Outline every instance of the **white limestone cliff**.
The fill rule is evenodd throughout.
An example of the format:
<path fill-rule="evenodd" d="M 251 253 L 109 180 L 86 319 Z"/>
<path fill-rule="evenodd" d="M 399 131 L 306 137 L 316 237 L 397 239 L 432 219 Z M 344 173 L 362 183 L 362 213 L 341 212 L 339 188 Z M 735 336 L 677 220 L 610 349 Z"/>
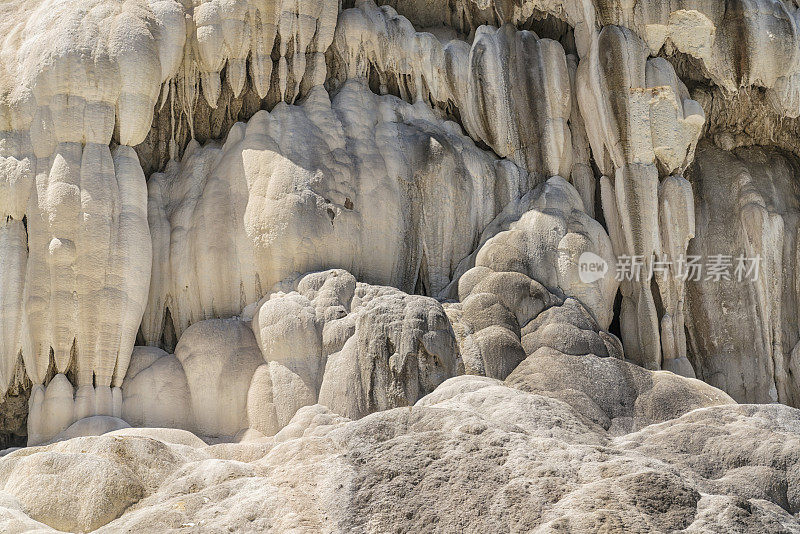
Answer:
<path fill-rule="evenodd" d="M 800 400 L 800 243 L 800 4 L 795 0 L 6 0 L 0 14 L 0 448 L 30 444 L 26 450 L 0 452 L 0 530 L 313 530 L 334 531 L 430 530 L 433 523 L 461 531 L 623 530 L 800 532 L 796 446 Z M 688 256 L 729 258 L 729 275 L 686 277 L 679 264 Z M 733 271 L 740 256 L 758 260 L 755 274 L 744 280 Z M 616 267 L 637 257 L 642 271 L 620 276 Z"/>
<path fill-rule="evenodd" d="M 247 305 L 261 298 L 274 284 L 291 275 L 332 267 L 345 268 L 361 280 L 434 294 L 449 283 L 459 261 L 470 253 L 481 232 L 506 204 L 530 188 L 530 175 L 515 165 L 479 149 L 451 123 L 441 123 L 427 107 L 409 105 L 396 98 L 374 96 L 362 82 L 351 81 L 331 100 L 320 86 L 299 106 L 278 105 L 271 113 L 259 112 L 246 124 L 236 124 L 223 145 L 190 146 L 181 163 L 169 165 L 165 173 L 151 176 L 149 210 L 154 259 L 149 302 L 142 329 L 148 344 L 160 341 L 167 308 L 178 337 L 192 322 L 216 316 L 235 315 Z M 226 232 L 215 231 L 221 224 L 229 228 Z"/>

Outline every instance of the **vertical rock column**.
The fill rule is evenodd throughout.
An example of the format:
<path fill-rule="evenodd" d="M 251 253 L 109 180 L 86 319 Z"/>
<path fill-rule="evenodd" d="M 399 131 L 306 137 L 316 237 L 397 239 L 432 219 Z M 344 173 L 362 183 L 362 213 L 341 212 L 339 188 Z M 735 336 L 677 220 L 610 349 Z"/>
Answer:
<path fill-rule="evenodd" d="M 226 78 L 234 95 L 238 97 L 244 89 L 247 78 L 247 61 L 250 56 L 250 76 L 254 87 L 261 98 L 265 97 L 272 87 L 273 79 L 272 53 L 277 43 L 278 63 L 276 83 L 280 99 L 290 103 L 313 87 L 325 83 L 327 71 L 325 53 L 333 38 L 340 3 L 334 0 L 267 0 L 199 1 L 192 14 L 192 22 L 197 30 L 191 33 L 189 62 L 194 61 L 199 72 L 203 95 L 210 106 L 215 109 L 222 89 L 221 72 L 225 67 Z"/>
<path fill-rule="evenodd" d="M 16 374 L 23 343 L 23 292 L 28 255 L 27 244 L 27 234 L 24 222 L 28 197 L 33 179 L 33 161 L 28 133 L 15 131 L 14 126 L 21 118 L 9 106 L 0 104 L 0 380 L 0 398 L 4 397 Z"/>
<path fill-rule="evenodd" d="M 27 373 L 36 385 L 30 406 L 29 439 L 34 443 L 38 435 L 47 436 L 75 420 L 92 415 L 121 415 L 121 386 L 145 305 L 151 264 L 151 247 L 146 215 L 146 189 L 144 176 L 135 153 L 130 146 L 117 146 L 113 152 L 98 138 L 71 138 L 56 131 L 54 153 L 38 157 L 36 184 L 30 199 L 28 220 L 30 259 L 26 278 L 25 303 L 30 345 L 25 358 Z M 76 388 L 73 413 L 61 407 L 56 411 L 47 410 L 47 400 L 58 393 L 67 400 L 68 381 L 61 378 L 43 390 L 49 372 L 73 374 Z M 109 128 L 113 126 L 113 107 L 109 112 Z M 59 390 L 50 394 L 56 383 Z"/>
<path fill-rule="evenodd" d="M 687 321 L 692 358 L 698 377 L 728 392 L 736 401 L 750 403 L 777 402 L 796 405 L 800 391 L 797 385 L 798 303 L 797 278 L 798 266 L 797 243 L 800 202 L 796 190 L 797 163 L 795 158 L 775 149 L 760 147 L 742 148 L 730 153 L 710 144 L 703 144 L 690 178 L 696 194 L 697 236 L 689 247 L 694 255 L 731 254 L 730 279 L 707 278 L 689 282 L 687 294 Z"/>
<path fill-rule="evenodd" d="M 686 273 L 679 272 L 677 267 L 671 266 L 665 270 L 655 270 L 654 275 L 658 286 L 663 309 L 660 325 L 661 330 L 662 368 L 683 376 L 694 377 L 694 371 L 687 357 L 687 344 L 685 330 L 684 309 L 686 297 Z M 662 254 L 674 261 L 686 255 L 689 242 L 695 235 L 695 220 L 694 203 L 691 184 L 681 176 L 669 176 L 660 183 L 659 190 L 659 227 L 662 249 Z"/>
<path fill-rule="evenodd" d="M 182 54 L 185 33 L 182 8 L 176 2 L 157 0 L 146 6 L 129 4 L 70 10 L 67 4 L 45 13 L 33 13 L 18 42 L 4 45 L 5 58 L 17 59 L 4 67 L 16 71 L 16 86 L 9 92 L 17 101 L 12 107 L 28 114 L 6 126 L 16 143 L 13 157 L 5 157 L 0 178 L 0 191 L 7 192 L 0 208 L 7 216 L 0 234 L 4 266 L 3 307 L 11 306 L 0 333 L 4 359 L 0 372 L 6 373 L 17 345 L 21 345 L 25 369 L 34 386 L 29 403 L 28 433 L 31 445 L 47 440 L 76 420 L 93 415 L 121 415 L 121 387 L 147 298 L 152 252 L 147 217 L 146 180 L 133 147 L 145 140 L 163 82 L 173 75 Z M 14 323 L 21 324 L 19 342 L 10 333 Z M 22 215 L 27 216 L 27 262 L 25 244 Z M 20 274 L 24 268 L 24 288 L 20 291 Z"/>
<path fill-rule="evenodd" d="M 416 31 L 409 21 L 388 6 L 377 7 L 373 1 L 357 2 L 357 7 L 343 11 L 336 30 L 331 54 L 343 65 L 341 69 L 332 69 L 333 82 L 341 84 L 347 79 L 367 79 L 374 74 L 380 82 L 380 92 L 385 93 L 390 89 L 407 102 L 424 102 L 443 109 L 455 107 L 465 130 L 472 139 L 486 144 L 500 157 L 507 158 L 526 170 L 539 181 L 558 175 L 569 178 L 573 163 L 572 135 L 569 124 L 573 99 L 567 58 L 561 44 L 551 39 L 539 38 L 534 32 L 520 31 L 511 23 L 498 28 L 483 25 L 477 29 L 471 44 L 457 38 L 444 45 L 429 33 Z"/>
<path fill-rule="evenodd" d="M 685 340 L 683 334 L 683 304 L 685 289 L 676 263 L 685 253 L 688 242 L 694 235 L 694 217 L 691 185 L 680 175 L 692 159 L 704 120 L 701 106 L 688 98 L 688 92 L 666 60 L 648 57 L 648 48 L 638 36 L 626 28 L 607 26 L 594 38 L 589 55 L 581 60 L 577 74 L 578 98 L 595 160 L 604 176 L 601 181 L 603 210 L 616 255 L 633 264 L 639 257 L 644 264 L 639 272 L 633 267 L 622 282 L 621 331 L 627 357 L 650 369 L 668 368 L 692 374 L 685 357 Z M 654 272 L 657 288 L 652 287 L 648 272 Z M 660 269 L 653 269 L 652 258 L 659 260 Z"/>

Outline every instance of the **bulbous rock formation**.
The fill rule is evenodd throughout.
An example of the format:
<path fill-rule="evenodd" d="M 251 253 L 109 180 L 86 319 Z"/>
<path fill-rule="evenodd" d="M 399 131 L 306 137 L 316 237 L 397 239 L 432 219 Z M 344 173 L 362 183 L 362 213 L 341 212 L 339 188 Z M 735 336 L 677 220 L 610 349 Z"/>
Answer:
<path fill-rule="evenodd" d="M 371 531 L 371 523 L 397 525 L 409 530 L 424 528 L 432 514 L 460 528 L 491 530 L 548 528 L 564 524 L 577 531 L 592 531 L 612 519 L 620 528 L 653 530 L 784 531 L 796 530 L 798 430 L 798 411 L 784 406 L 740 406 L 720 398 L 705 400 L 703 392 L 711 386 L 697 387 L 695 399 L 667 415 L 670 419 L 617 437 L 565 402 L 546 396 L 533 374 L 509 384 L 483 377 L 455 377 L 412 406 L 382 411 L 356 421 L 336 416 L 321 406 L 304 407 L 278 436 L 235 444 L 207 445 L 189 432 L 166 429 L 118 429 L 99 436 L 77 438 L 32 449 L 13 451 L 0 461 L 0 521 L 6 531 L 73 529 L 176 531 L 192 523 L 205 527 L 286 531 L 299 528 L 340 531 L 353 527 Z M 69 499 L 49 499 L 53 478 Z M 639 424 L 661 421 L 666 411 L 638 418 Z M 620 409 L 607 388 L 606 410 Z M 699 383 L 663 372 L 693 388 Z M 408 492 L 409 501 L 396 499 L 396 491 Z M 637 402 L 637 413 L 646 414 L 646 402 Z M 86 473 L 94 473 L 91 484 L 86 484 Z M 637 375 L 657 374 L 640 368 Z M 459 501 L 446 498 L 457 492 Z"/>
<path fill-rule="evenodd" d="M 428 531 L 799 531 L 800 286 L 798 280 L 800 201 L 800 6 L 795 0 L 124 0 L 8 0 L 0 5 L 0 433 L 0 499 L 1 531 Z M 716 268 L 689 275 L 688 257 Z"/>
<path fill-rule="evenodd" d="M 427 107 L 409 105 L 393 97 L 375 97 L 363 83 L 352 81 L 345 85 L 332 101 L 320 86 L 299 106 L 278 105 L 271 113 L 259 112 L 247 123 L 234 126 L 223 145 L 190 146 L 181 164 L 171 164 L 164 173 L 150 177 L 149 215 L 154 257 L 149 303 L 142 329 L 147 343 L 157 343 L 161 337 L 167 308 L 178 337 L 192 322 L 220 315 L 233 315 L 262 296 L 275 283 L 293 274 L 332 267 L 345 268 L 361 280 L 435 294 L 449 283 L 460 260 L 469 254 L 482 231 L 504 206 L 531 186 L 529 173 L 478 148 L 451 123 L 441 123 Z M 185 269 L 187 265 L 199 266 L 215 257 L 212 269 Z M 232 221 L 225 232 L 217 231 Z"/>
<path fill-rule="evenodd" d="M 290 422 L 299 409 L 319 403 L 352 420 L 378 411 L 412 404 L 448 378 L 464 372 L 452 329 L 441 305 L 431 298 L 405 294 L 393 288 L 361 284 L 347 271 L 337 270 L 307 274 L 297 279 L 284 281 L 276 292 L 244 310 L 253 316 L 249 324 L 238 318 L 200 321 L 185 330 L 172 356 L 157 349 L 137 347 L 132 371 L 124 386 L 122 415 L 135 424 L 146 426 L 168 426 L 189 430 L 204 436 L 231 437 L 249 430 L 250 434 L 274 436 Z"/>

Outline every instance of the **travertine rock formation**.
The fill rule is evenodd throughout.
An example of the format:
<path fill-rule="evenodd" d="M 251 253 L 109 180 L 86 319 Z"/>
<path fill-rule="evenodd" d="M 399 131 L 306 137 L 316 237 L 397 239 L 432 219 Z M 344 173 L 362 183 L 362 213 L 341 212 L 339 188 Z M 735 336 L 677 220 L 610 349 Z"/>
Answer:
<path fill-rule="evenodd" d="M 734 276 L 718 283 L 706 280 L 688 283 L 687 314 L 691 322 L 688 331 L 698 377 L 727 391 L 736 398 L 754 402 L 780 402 L 797 406 L 800 399 L 800 363 L 794 350 L 800 340 L 798 308 L 798 265 L 797 246 L 800 200 L 797 181 L 798 163 L 791 155 L 765 148 L 740 148 L 730 153 L 711 146 L 702 146 L 697 158 L 695 171 L 691 177 L 695 191 L 698 220 L 697 237 L 690 243 L 690 250 L 697 254 L 732 254 L 734 265 L 737 257 L 760 257 L 758 278 L 740 281 Z M 720 316 L 719 311 L 723 307 L 731 310 Z"/>
<path fill-rule="evenodd" d="M 197 322 L 185 331 L 172 356 L 156 348 L 137 347 L 123 389 L 122 418 L 137 426 L 162 426 L 184 429 L 214 438 L 279 434 L 301 408 L 321 403 L 342 416 L 354 419 L 399 406 L 409 406 L 449 378 L 464 373 L 453 331 L 441 304 L 428 297 L 405 294 L 397 289 L 360 283 L 347 271 L 335 270 L 306 275 L 282 284 L 282 288 L 245 310 L 247 321 L 237 318 Z M 64 420 L 58 429 L 53 423 L 47 439 L 52 437 L 72 423 Z"/>
<path fill-rule="evenodd" d="M 798 412 L 785 406 L 738 406 L 721 394 L 706 401 L 702 384 L 671 375 L 673 380 L 685 382 L 696 400 L 670 410 L 647 414 L 648 401 L 636 400 L 639 425 L 668 420 L 616 437 L 562 401 L 516 388 L 538 390 L 548 384 L 532 374 L 511 386 L 482 377 L 454 377 L 411 408 L 405 407 L 376 413 L 352 422 L 316 405 L 301 409 L 284 431 L 272 438 L 208 446 L 189 432 L 164 429 L 121 429 L 96 437 L 81 437 L 46 446 L 12 452 L 0 461 L 1 496 L 0 521 L 5 532 L 41 529 L 120 531 L 226 530 L 243 531 L 382 531 L 387 524 L 402 530 L 427 530 L 446 524 L 454 530 L 548 531 L 558 527 L 588 533 L 610 523 L 619 530 L 667 531 L 797 531 Z M 616 392 L 597 389 L 597 401 L 614 410 Z M 64 499 L 48 498 L 56 472 Z M 93 472 L 93 485 L 86 484 L 85 472 Z M 641 368 L 636 374 L 659 376 Z"/>
<path fill-rule="evenodd" d="M 486 143 L 497 154 L 510 159 L 533 173 L 547 177 L 557 175 L 569 176 L 572 160 L 571 136 L 568 121 L 570 117 L 571 89 L 566 57 L 562 45 L 550 39 L 540 39 L 532 32 L 518 32 L 512 24 L 498 28 L 481 26 L 470 45 L 458 39 L 443 44 L 431 33 L 417 33 L 407 19 L 386 8 L 379 9 L 372 2 L 360 2 L 358 8 L 343 12 L 334 40 L 333 53 L 343 66 L 338 76 L 342 78 L 377 77 L 379 91 L 382 95 L 391 89 L 407 100 L 428 102 L 460 116 L 465 129 L 473 139 Z"/>
<path fill-rule="evenodd" d="M 442 122 L 425 105 L 412 106 L 390 96 L 376 97 L 361 80 L 347 83 L 332 101 L 324 89 L 318 86 L 300 106 L 278 105 L 271 113 L 259 112 L 246 124 L 235 124 L 223 145 L 189 146 L 181 164 L 173 163 L 150 180 L 149 212 L 154 258 L 149 301 L 142 328 L 147 343 L 158 343 L 164 328 L 173 328 L 178 337 L 192 322 L 216 316 L 234 315 L 264 295 L 274 284 L 291 275 L 333 267 L 347 269 L 361 280 L 434 295 L 449 283 L 460 260 L 471 253 L 481 233 L 503 207 L 532 187 L 528 172 L 479 148 L 452 123 Z M 163 324 L 168 309 L 172 324 Z M 199 268 L 211 260 L 211 268 Z M 223 224 L 229 231 L 216 231 Z"/>
<path fill-rule="evenodd" d="M 491 531 L 800 531 L 797 462 L 800 396 L 800 158 L 800 2 L 783 0 L 7 0 L 0 8 L 0 446 L 37 445 L 0 456 L 0 530 L 140 530 Z M 709 270 L 686 272 L 690 256 Z"/>

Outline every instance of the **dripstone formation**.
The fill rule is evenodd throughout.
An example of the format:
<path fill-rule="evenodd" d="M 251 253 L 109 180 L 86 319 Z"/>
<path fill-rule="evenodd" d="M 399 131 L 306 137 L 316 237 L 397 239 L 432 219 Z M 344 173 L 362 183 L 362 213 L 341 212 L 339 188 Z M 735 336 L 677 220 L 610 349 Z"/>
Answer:
<path fill-rule="evenodd" d="M 800 69 L 800 1 L 791 0 L 5 0 L 0 12 L 0 447 L 0 531 L 301 532 L 800 532 Z"/>

